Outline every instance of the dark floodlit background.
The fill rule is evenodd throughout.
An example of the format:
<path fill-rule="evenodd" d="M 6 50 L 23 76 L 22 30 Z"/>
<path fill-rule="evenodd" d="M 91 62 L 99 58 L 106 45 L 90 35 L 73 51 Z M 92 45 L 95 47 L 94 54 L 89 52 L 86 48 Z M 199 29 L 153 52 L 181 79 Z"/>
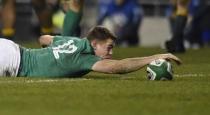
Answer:
<path fill-rule="evenodd" d="M 136 1 L 139 5 L 140 12 L 141 12 L 139 16 L 140 20 L 139 28 L 132 30 L 130 29 L 126 30 L 128 26 L 124 27 L 122 31 L 137 31 L 139 41 L 135 43 L 139 46 L 159 46 L 163 47 L 164 42 L 171 37 L 171 30 L 169 21 L 169 17 L 172 9 L 170 7 L 172 3 L 169 2 L 174 0 L 127 0 L 130 1 Z M 39 27 L 39 22 L 36 15 L 34 10 L 31 4 L 30 5 L 31 0 L 15 0 L 16 12 L 16 19 L 15 23 L 16 33 L 14 38 L 18 41 L 36 41 L 40 34 Z M 103 24 L 107 26 L 111 26 L 110 29 L 114 25 L 116 20 L 121 23 L 127 19 L 123 19 L 123 16 L 118 16 L 114 22 L 113 20 L 106 18 L 104 19 L 104 23 L 99 23 L 100 15 L 102 15 L 102 10 L 108 3 L 114 0 L 86 0 L 83 19 L 81 25 L 81 36 L 84 37 L 86 32 L 92 27 L 98 24 Z M 54 19 L 57 23 L 62 22 L 63 18 L 65 14 L 58 9 L 58 10 L 54 12 Z M 208 29 L 204 30 L 201 36 L 205 36 L 205 41 L 209 42 L 210 34 L 210 26 Z M 54 30 L 53 34 L 57 34 L 59 35 L 62 30 L 61 28 L 62 24 L 58 25 L 54 24 Z M 192 0 L 192 4 L 196 7 L 201 0 Z M 193 10 L 189 7 L 190 12 L 195 12 L 193 8 Z M 0 28 L 2 28 L 2 22 L 0 19 Z M 0 0 L 1 4 L 1 10 L 2 8 L 2 0 Z M 121 38 L 125 37 L 127 35 L 122 35 Z M 128 46 L 122 43 L 121 46 Z M 55 0 L 47 0 L 50 1 L 57 1 Z M 130 7 L 134 7 L 131 4 Z M 132 37 L 133 38 L 136 36 Z M 2 14 L 2 10 L 1 13 Z"/>

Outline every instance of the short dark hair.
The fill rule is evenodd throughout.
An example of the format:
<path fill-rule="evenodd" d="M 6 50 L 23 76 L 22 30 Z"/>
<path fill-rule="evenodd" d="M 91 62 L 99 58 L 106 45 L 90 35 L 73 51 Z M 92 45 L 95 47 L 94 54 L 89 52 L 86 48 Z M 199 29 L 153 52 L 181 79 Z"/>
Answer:
<path fill-rule="evenodd" d="M 113 33 L 105 27 L 103 26 L 96 26 L 91 29 L 90 30 L 87 35 L 87 39 L 90 41 L 95 40 L 95 39 L 101 41 L 103 41 L 110 38 L 111 39 L 114 41 L 116 41 L 117 37 L 113 34 L 115 33 Z"/>

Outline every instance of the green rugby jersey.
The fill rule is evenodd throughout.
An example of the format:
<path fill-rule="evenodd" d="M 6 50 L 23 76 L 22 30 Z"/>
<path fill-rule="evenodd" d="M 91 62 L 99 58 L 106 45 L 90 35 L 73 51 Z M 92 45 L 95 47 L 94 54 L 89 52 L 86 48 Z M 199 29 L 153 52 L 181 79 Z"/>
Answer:
<path fill-rule="evenodd" d="M 75 37 L 71 37 L 55 36 L 53 40 L 53 42 L 49 47 L 40 49 L 30 49 L 22 48 L 21 61 L 21 65 L 18 76 L 39 77 L 78 77 L 86 74 L 91 71 L 93 64 L 102 59 L 94 55 L 94 53 L 93 49 L 90 44 L 90 42 L 86 39 L 80 39 Z"/>

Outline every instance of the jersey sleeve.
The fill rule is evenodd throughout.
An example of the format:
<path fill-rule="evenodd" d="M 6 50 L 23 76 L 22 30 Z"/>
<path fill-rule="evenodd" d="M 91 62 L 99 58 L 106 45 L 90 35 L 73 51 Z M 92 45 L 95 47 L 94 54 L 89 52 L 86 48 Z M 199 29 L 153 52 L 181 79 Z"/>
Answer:
<path fill-rule="evenodd" d="M 80 68 L 84 70 L 91 70 L 92 72 L 92 66 L 97 62 L 101 60 L 101 58 L 94 55 L 86 54 L 81 54 L 80 61 L 81 64 Z"/>

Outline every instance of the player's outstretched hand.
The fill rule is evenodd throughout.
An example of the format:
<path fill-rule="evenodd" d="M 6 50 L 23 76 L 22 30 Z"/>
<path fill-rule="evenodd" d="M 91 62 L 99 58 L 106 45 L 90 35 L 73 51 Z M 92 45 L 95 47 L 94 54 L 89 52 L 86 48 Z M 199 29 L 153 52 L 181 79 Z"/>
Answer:
<path fill-rule="evenodd" d="M 158 54 L 156 55 L 158 59 L 172 60 L 174 61 L 179 65 L 183 64 L 182 63 L 181 59 L 180 59 L 176 56 L 170 53 L 166 53 L 168 54 Z"/>

